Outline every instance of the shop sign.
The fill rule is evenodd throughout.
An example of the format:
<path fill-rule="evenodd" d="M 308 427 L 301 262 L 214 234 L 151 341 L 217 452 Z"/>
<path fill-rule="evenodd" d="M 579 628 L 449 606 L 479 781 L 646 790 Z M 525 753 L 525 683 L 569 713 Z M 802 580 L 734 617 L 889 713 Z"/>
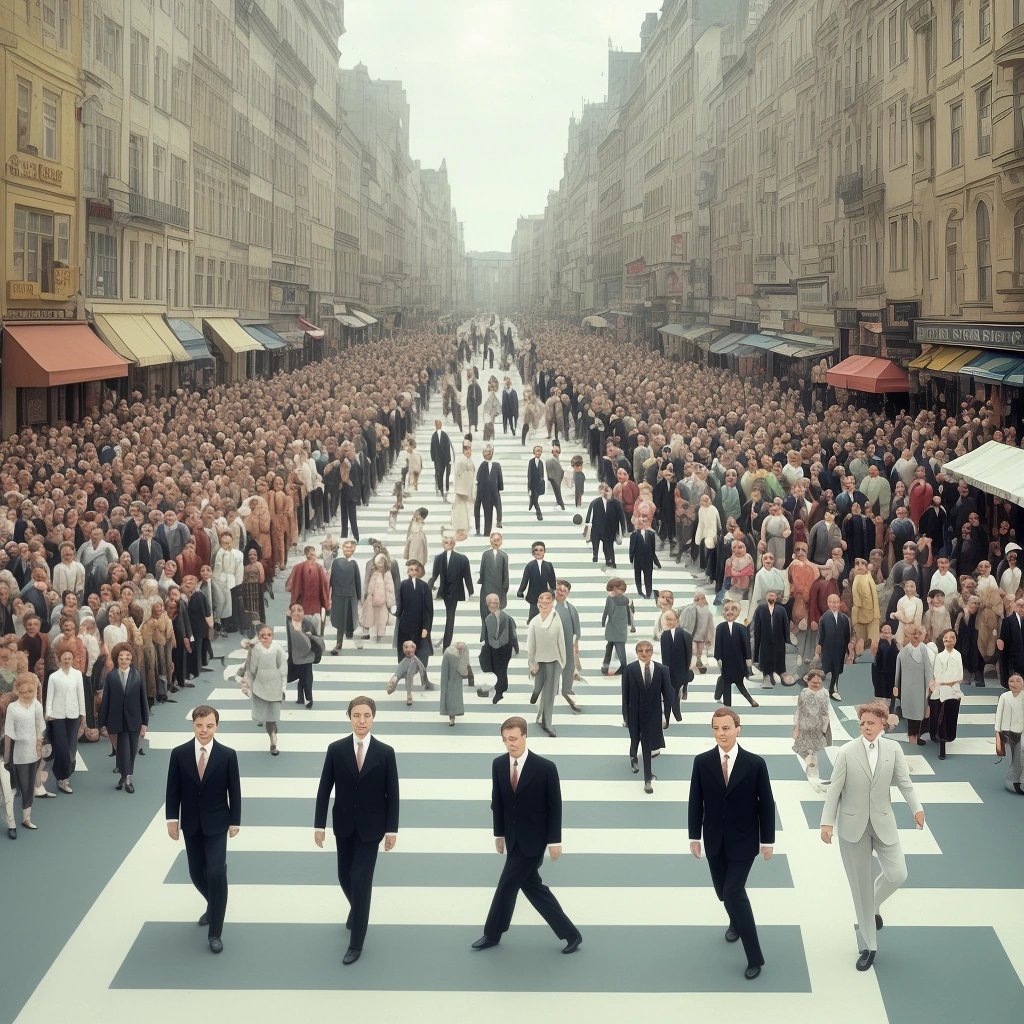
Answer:
<path fill-rule="evenodd" d="M 910 330 L 911 322 L 920 316 L 921 303 L 917 301 L 888 301 L 886 306 L 885 317 L 886 326 L 891 329 L 899 329 Z"/>
<path fill-rule="evenodd" d="M 837 308 L 835 311 L 835 318 L 836 326 L 840 328 L 849 329 L 856 328 L 858 324 L 858 315 L 856 309 L 848 308 Z"/>
<path fill-rule="evenodd" d="M 914 326 L 914 341 L 919 344 L 951 344 L 972 347 L 994 347 L 1014 349 L 1024 349 L 1024 326 L 974 323 L 969 324 L 959 323 L 934 324 L 917 321 Z"/>
<path fill-rule="evenodd" d="M 63 183 L 63 169 L 46 163 L 42 161 L 29 158 L 21 154 L 13 154 L 6 163 L 9 176 L 38 181 L 43 184 L 61 187 Z"/>
<path fill-rule="evenodd" d="M 642 257 L 626 264 L 626 272 L 627 276 L 634 276 L 645 273 L 647 269 L 646 260 Z"/>
<path fill-rule="evenodd" d="M 681 260 L 685 260 L 685 236 L 681 233 L 671 235 L 671 250 L 673 258 Z"/>

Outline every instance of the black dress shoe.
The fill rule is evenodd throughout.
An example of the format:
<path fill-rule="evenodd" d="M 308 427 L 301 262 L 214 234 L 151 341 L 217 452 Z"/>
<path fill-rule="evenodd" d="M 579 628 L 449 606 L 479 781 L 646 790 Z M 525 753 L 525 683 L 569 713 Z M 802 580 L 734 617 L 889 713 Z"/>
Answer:
<path fill-rule="evenodd" d="M 116 785 L 116 790 L 123 790 L 125 783 L 123 778 L 118 781 Z"/>
<path fill-rule="evenodd" d="M 209 923 L 209 917 L 208 912 L 204 912 L 197 922 L 198 926 L 206 927 Z"/>
<path fill-rule="evenodd" d="M 126 782 L 124 788 L 126 792 L 130 794 L 134 794 L 135 790 L 133 783 L 129 781 L 130 782 Z"/>
<path fill-rule="evenodd" d="M 876 914 L 874 915 L 876 930 L 881 930 L 883 927 L 883 920 L 880 914 Z"/>
<path fill-rule="evenodd" d="M 644 790 L 646 794 L 653 794 L 653 786 L 651 781 L 645 781 L 644 786 Z"/>
<path fill-rule="evenodd" d="M 566 946 L 562 949 L 562 954 L 572 954 L 578 950 L 582 942 L 582 936 L 578 931 L 574 937 L 570 938 L 567 942 Z"/>
<path fill-rule="evenodd" d="M 877 952 L 873 950 L 862 950 L 856 964 L 856 969 L 861 972 L 866 971 L 872 967 Z"/>
<path fill-rule="evenodd" d="M 116 751 L 112 750 L 108 753 L 107 757 L 115 757 L 116 755 Z"/>
<path fill-rule="evenodd" d="M 350 965 L 356 962 L 360 957 L 361 953 L 361 949 L 357 949 L 353 947 L 349 947 L 343 957 L 342 960 L 343 965 Z"/>
<path fill-rule="evenodd" d="M 760 976 L 762 967 L 758 965 L 756 966 L 748 966 L 744 972 L 744 977 L 748 980 L 753 980 Z"/>
<path fill-rule="evenodd" d="M 544 732 L 550 737 L 555 738 L 557 733 L 551 728 L 542 724 L 541 727 Z"/>
<path fill-rule="evenodd" d="M 1019 782 L 1013 785 L 1014 792 L 1019 795 L 1024 795 L 1024 789 Z"/>
<path fill-rule="evenodd" d="M 639 773 L 638 758 L 634 757 L 630 757 L 630 766 L 632 773 L 636 774 Z"/>
<path fill-rule="evenodd" d="M 725 940 L 730 943 L 734 943 L 738 941 L 740 937 L 739 933 L 734 927 L 730 925 L 725 934 Z"/>
<path fill-rule="evenodd" d="M 471 945 L 472 950 L 484 950 L 498 945 L 500 940 L 496 938 L 492 939 L 486 936 L 483 936 Z"/>
<path fill-rule="evenodd" d="M 17 830 L 10 826 L 7 830 L 8 838 L 12 840 L 17 840 Z"/>
<path fill-rule="evenodd" d="M 223 945 L 222 940 L 218 937 L 209 937 L 209 946 L 212 953 L 217 954 L 221 953 L 223 950 Z"/>

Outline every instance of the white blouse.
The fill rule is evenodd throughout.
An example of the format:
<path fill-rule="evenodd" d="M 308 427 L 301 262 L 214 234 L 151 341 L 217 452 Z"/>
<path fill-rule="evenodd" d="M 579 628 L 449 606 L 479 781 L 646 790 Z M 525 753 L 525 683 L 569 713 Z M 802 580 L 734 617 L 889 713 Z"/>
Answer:
<path fill-rule="evenodd" d="M 86 715 L 83 675 L 79 670 L 72 668 L 67 672 L 59 668 L 48 677 L 46 705 L 46 717 L 56 719 L 75 719 Z"/>
<path fill-rule="evenodd" d="M 955 650 L 948 652 L 943 649 L 936 654 L 933 660 L 933 677 L 938 685 L 936 690 L 930 694 L 931 698 L 943 701 L 951 699 L 961 699 L 963 695 L 960 686 L 964 675 L 961 655 L 959 651 Z"/>

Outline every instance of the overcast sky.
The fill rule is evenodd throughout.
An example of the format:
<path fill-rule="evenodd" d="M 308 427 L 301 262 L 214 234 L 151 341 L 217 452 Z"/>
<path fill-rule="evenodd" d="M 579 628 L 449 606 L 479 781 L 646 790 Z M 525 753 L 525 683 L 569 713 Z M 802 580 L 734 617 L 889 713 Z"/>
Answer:
<path fill-rule="evenodd" d="M 543 212 L 548 189 L 558 188 L 569 116 L 582 112 L 582 102 L 605 99 L 608 40 L 618 49 L 639 49 L 639 29 L 646 11 L 658 11 L 661 0 L 345 0 L 346 34 L 341 38 L 342 67 L 366 63 L 371 77 L 402 79 L 411 109 L 411 152 L 425 167 L 436 167 L 446 157 L 455 207 L 465 225 L 466 250 L 509 250 L 517 216 Z"/>

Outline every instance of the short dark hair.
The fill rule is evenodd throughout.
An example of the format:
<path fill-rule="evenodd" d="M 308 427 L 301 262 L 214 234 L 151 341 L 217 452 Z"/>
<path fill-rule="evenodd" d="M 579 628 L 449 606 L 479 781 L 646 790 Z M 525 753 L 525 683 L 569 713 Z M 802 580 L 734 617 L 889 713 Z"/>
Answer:
<path fill-rule="evenodd" d="M 207 704 L 201 704 L 193 709 L 191 713 L 191 719 L 194 722 L 201 718 L 204 718 L 212 714 L 215 719 L 215 723 L 219 725 L 219 713 L 217 709 Z"/>
<path fill-rule="evenodd" d="M 350 701 L 347 710 L 347 716 L 351 719 L 351 714 L 354 708 L 361 705 L 368 706 L 371 712 L 371 716 L 375 718 L 377 708 L 374 700 L 367 696 L 357 696 Z"/>
<path fill-rule="evenodd" d="M 741 723 L 739 714 L 727 707 L 718 707 L 715 711 L 712 717 L 712 723 L 716 718 L 725 717 L 731 717 L 736 727 L 739 727 Z"/>
<path fill-rule="evenodd" d="M 528 725 L 526 720 L 519 716 L 513 716 L 502 722 L 500 729 L 502 735 L 507 731 L 519 729 L 524 737 L 528 735 Z"/>
<path fill-rule="evenodd" d="M 546 551 L 546 543 L 541 540 L 535 540 L 531 545 L 531 553 L 538 545 Z"/>
<path fill-rule="evenodd" d="M 112 662 L 116 665 L 121 653 L 126 651 L 131 655 L 134 661 L 134 648 L 126 642 L 122 642 L 115 645 L 110 654 Z"/>
<path fill-rule="evenodd" d="M 566 589 L 571 591 L 572 587 L 571 582 L 566 579 L 556 579 L 556 586 L 564 586 Z"/>

